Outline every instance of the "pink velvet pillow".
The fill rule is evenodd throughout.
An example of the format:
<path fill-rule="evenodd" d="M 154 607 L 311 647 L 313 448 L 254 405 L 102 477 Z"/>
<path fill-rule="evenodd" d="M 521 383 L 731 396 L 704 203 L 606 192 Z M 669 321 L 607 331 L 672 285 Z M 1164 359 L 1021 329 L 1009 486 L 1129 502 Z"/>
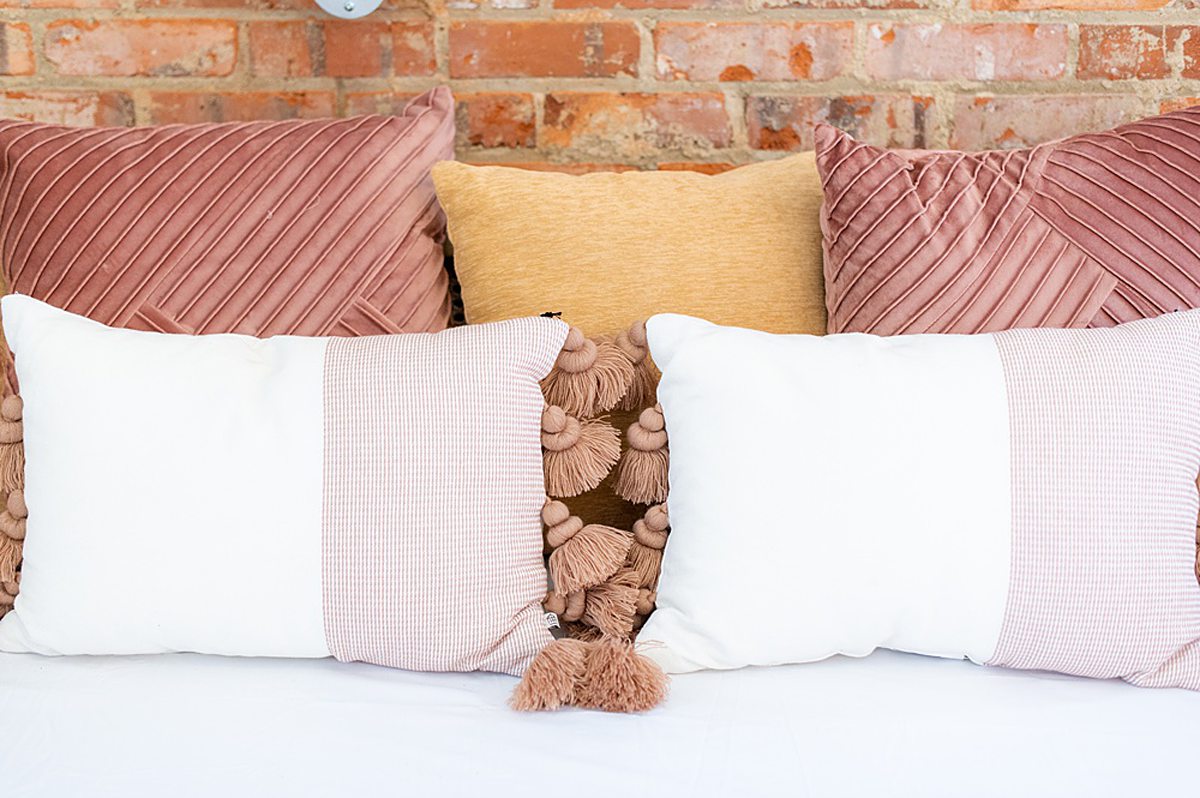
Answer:
<path fill-rule="evenodd" d="M 1021 150 L 974 153 L 935 151 L 888 151 L 858 141 L 826 124 L 816 130 L 817 163 L 825 194 L 822 212 L 829 331 L 880 333 L 975 333 L 1019 327 L 1100 327 L 1200 305 L 1200 106 L 1133 123 L 1102 133 L 1081 135 Z"/>

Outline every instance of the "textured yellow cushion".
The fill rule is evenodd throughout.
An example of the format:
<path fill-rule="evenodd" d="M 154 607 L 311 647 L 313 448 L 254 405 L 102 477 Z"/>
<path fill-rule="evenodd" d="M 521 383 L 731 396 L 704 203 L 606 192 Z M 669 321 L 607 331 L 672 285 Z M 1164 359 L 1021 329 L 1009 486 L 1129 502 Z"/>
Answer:
<path fill-rule="evenodd" d="M 564 319 L 590 335 L 611 334 L 658 312 L 675 312 L 698 316 L 715 322 L 782 333 L 824 333 L 825 325 L 821 245 L 818 216 L 822 193 L 811 152 L 738 168 L 718 175 L 668 171 L 572 175 L 441 162 L 432 170 L 437 194 L 446 212 L 467 319 L 472 324 L 561 310 Z"/>

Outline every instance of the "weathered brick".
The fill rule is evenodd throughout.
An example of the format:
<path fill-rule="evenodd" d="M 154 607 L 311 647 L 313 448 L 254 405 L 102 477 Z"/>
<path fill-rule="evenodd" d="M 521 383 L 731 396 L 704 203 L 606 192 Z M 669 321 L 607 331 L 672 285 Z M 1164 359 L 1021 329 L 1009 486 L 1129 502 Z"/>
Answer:
<path fill-rule="evenodd" d="M 539 143 L 545 147 L 561 149 L 591 160 L 634 160 L 667 151 L 697 156 L 728 147 L 732 141 L 732 128 L 725 106 L 725 97 L 718 93 L 599 93 L 561 92 L 547 95 L 544 101 L 543 122 Z"/>
<path fill-rule="evenodd" d="M 1194 96 L 1192 97 L 1181 97 L 1164 100 L 1160 103 L 1159 113 L 1168 113 L 1174 111 L 1193 107 L 1200 106 L 1200 97 Z"/>
<path fill-rule="evenodd" d="M 893 24 L 877 23 L 869 26 L 865 61 L 869 75 L 880 80 L 918 79 L 923 80 L 1046 80 L 1061 77 L 1065 73 L 1068 54 L 1068 31 L 1064 24 Z"/>
<path fill-rule="evenodd" d="M 437 66 L 433 25 L 428 22 L 394 22 L 391 28 L 393 73 L 399 76 L 429 76 L 436 72 Z"/>
<path fill-rule="evenodd" d="M 927 147 L 927 130 L 932 98 L 903 95 L 864 95 L 835 97 L 813 96 L 756 96 L 748 98 L 746 107 L 748 136 L 751 147 L 763 150 L 804 150 L 813 148 L 812 130 L 816 122 L 823 121 L 840 128 L 860 139 L 882 146 L 912 148 Z"/>
<path fill-rule="evenodd" d="M 1013 11 L 1036 10 L 1100 11 L 1106 10 L 1127 11 L 1163 9 L 1174 0 L 972 0 L 972 7 L 979 10 Z"/>
<path fill-rule="evenodd" d="M 699 10 L 724 9 L 744 9 L 744 0 L 553 0 L 553 7 L 565 9 L 612 9 L 617 8 L 630 9 Z"/>
<path fill-rule="evenodd" d="M 1012 95 L 1000 96 L 960 97 L 956 103 L 950 147 L 969 150 L 1018 148 L 1081 132 L 1103 130 L 1143 115 L 1146 109 L 1139 97 L 1124 94 L 1051 95 Z"/>
<path fill-rule="evenodd" d="M 1168 76 L 1166 53 L 1166 28 L 1160 25 L 1081 25 L 1077 76 L 1082 79 L 1158 79 Z"/>
<path fill-rule="evenodd" d="M 578 22 L 566 21 L 510 22 L 506 21 L 473 21 L 454 23 L 450 29 L 450 76 L 460 78 L 501 77 L 611 77 L 619 75 L 636 75 L 640 47 L 637 29 L 633 23 L 625 21 Z"/>
<path fill-rule="evenodd" d="M 491 93 L 475 93 L 471 94 L 459 94 L 456 99 L 456 124 L 459 147 L 512 148 L 527 148 L 536 146 L 536 111 L 533 96 L 529 94 Z"/>
<path fill-rule="evenodd" d="M 152 122 L 160 124 L 234 121 L 264 119 L 316 118 L 332 116 L 336 110 L 333 92 L 249 92 L 227 93 L 187 92 L 154 92 L 150 94 L 149 111 Z"/>
<path fill-rule="evenodd" d="M 142 8 L 210 9 L 248 9 L 269 11 L 278 10 L 314 10 L 314 3 L 310 0 L 133 0 L 135 7 Z M 116 4 L 120 5 L 120 0 L 116 0 Z"/>
<path fill-rule="evenodd" d="M 277 20 L 269 22 L 252 22 L 248 27 L 251 70 L 256 76 L 269 77 L 302 77 L 317 74 L 323 69 L 323 45 L 320 28 L 310 22 Z"/>
<path fill-rule="evenodd" d="M 853 24 L 849 22 L 796 23 L 780 22 L 659 22 L 654 31 L 655 57 L 658 76 L 664 80 L 729 81 L 754 81 L 827 80 L 848 71 L 852 57 Z"/>
<path fill-rule="evenodd" d="M 223 20 L 179 19 L 108 20 L 98 21 L 72 19 L 53 22 L 47 28 L 44 50 L 46 57 L 60 74 L 86 76 L 225 76 L 233 71 L 237 54 L 237 26 L 232 22 Z"/>
<path fill-rule="evenodd" d="M 1181 76 L 1188 79 L 1200 79 L 1200 26 L 1172 26 L 1167 29 L 1167 50 L 1172 52 L 1177 48 L 1181 49 L 1182 61 Z"/>
<path fill-rule="evenodd" d="M 133 124 L 134 118 L 133 101 L 123 92 L 46 91 L 7 91 L 0 93 L 0 117 L 21 119 L 58 124 L 82 126 L 100 125 L 105 126 L 121 126 Z"/>
<path fill-rule="evenodd" d="M 448 0 L 446 4 L 449 9 L 458 9 L 473 10 L 483 8 L 518 10 L 534 8 L 538 7 L 538 0 Z"/>
<path fill-rule="evenodd" d="M 0 0 L 0 8 L 27 8 L 31 9 L 50 8 L 75 8 L 106 9 L 119 7 L 121 0 Z"/>
<path fill-rule="evenodd" d="M 4 22 L 0 24 L 0 75 L 31 75 L 35 70 L 35 61 L 32 48 L 32 38 L 29 26 L 23 23 Z"/>
<path fill-rule="evenodd" d="M 614 172 L 636 171 L 638 167 L 624 163 L 578 162 L 522 161 L 518 162 L 500 161 L 491 162 L 485 161 L 469 161 L 474 165 L 497 165 L 534 171 L 556 172 L 577 175 L 587 174 L 597 172 Z"/>
<path fill-rule="evenodd" d="M 737 164 L 726 162 L 661 162 L 656 165 L 657 171 L 688 171 L 711 175 L 720 174 L 735 168 Z"/>
<path fill-rule="evenodd" d="M 408 102 L 417 95 L 411 92 L 369 91 L 367 92 L 351 92 L 346 94 L 345 111 L 346 115 L 380 114 L 393 115 L 401 113 Z"/>
<path fill-rule="evenodd" d="M 328 21 L 323 24 L 325 74 L 332 77 L 375 77 L 387 75 L 390 71 L 389 55 L 391 33 L 388 23 L 359 20 L 349 21 Z"/>

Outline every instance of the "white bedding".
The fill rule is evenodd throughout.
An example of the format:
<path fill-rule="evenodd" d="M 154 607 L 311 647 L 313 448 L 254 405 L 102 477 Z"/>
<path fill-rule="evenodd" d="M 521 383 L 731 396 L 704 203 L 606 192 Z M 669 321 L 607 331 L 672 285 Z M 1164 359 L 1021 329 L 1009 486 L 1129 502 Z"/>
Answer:
<path fill-rule="evenodd" d="M 0 654 L 0 794 L 7 796 L 222 796 L 553 796 L 910 796 L 1122 796 L 1188 794 L 1200 778 L 1200 694 L 981 667 L 881 651 L 863 660 L 837 659 L 810 665 L 676 676 L 666 706 L 641 717 L 575 711 L 530 715 L 511 712 L 503 703 L 516 680 L 504 676 L 421 674 L 318 660 L 244 660 L 190 655 L 57 659 Z"/>

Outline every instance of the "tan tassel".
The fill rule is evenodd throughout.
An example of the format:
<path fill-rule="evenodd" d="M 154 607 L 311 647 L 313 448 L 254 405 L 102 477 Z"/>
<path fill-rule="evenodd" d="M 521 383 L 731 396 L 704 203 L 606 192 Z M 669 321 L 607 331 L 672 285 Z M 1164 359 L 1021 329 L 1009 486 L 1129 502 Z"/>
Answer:
<path fill-rule="evenodd" d="M 569 415 L 559 406 L 549 406 L 543 411 L 541 440 L 543 449 L 544 467 L 548 493 L 557 497 L 572 497 L 596 488 L 608 474 L 620 458 L 620 433 L 604 419 L 590 419 L 581 421 Z"/>
<path fill-rule="evenodd" d="M 604 638 L 603 633 L 597 628 L 578 621 L 574 622 L 566 622 L 561 625 L 561 629 L 566 636 L 572 639 L 580 640 L 586 642 L 593 642 Z"/>
<path fill-rule="evenodd" d="M 23 403 L 20 397 L 16 395 L 9 395 L 0 404 L 0 444 L 20 443 L 23 439 L 23 425 L 21 420 L 23 413 Z"/>
<path fill-rule="evenodd" d="M 622 568 L 610 579 L 585 591 L 585 606 L 582 621 L 600 630 L 605 636 L 626 639 L 631 635 L 636 612 L 637 596 L 637 575 L 630 569 Z"/>
<path fill-rule="evenodd" d="M 552 549 L 549 559 L 549 567 L 554 593 L 564 596 L 598 584 L 615 574 L 625 563 L 632 541 L 632 534 L 609 527 L 595 524 L 584 525 L 579 517 L 570 515 L 566 505 L 558 501 L 550 501 L 543 507 L 542 518 L 547 527 L 545 535 L 546 542 Z"/>
<path fill-rule="evenodd" d="M 638 654 L 630 642 L 616 640 L 602 640 L 590 645 L 586 652 L 584 674 L 575 693 L 575 705 L 586 708 L 625 713 L 648 711 L 661 703 L 668 692 L 668 678 L 658 665 L 643 655 Z"/>
<path fill-rule="evenodd" d="M 25 464 L 23 442 L 0 444 L 0 491 L 10 491 L 22 488 L 24 484 L 24 472 Z"/>
<path fill-rule="evenodd" d="M 585 671 L 585 652 L 587 644 L 577 640 L 562 638 L 554 641 L 541 650 L 529 666 L 510 698 L 510 706 L 519 711 L 555 710 L 573 703 L 577 685 L 582 681 Z"/>
<path fill-rule="evenodd" d="M 656 390 L 660 374 L 649 356 L 645 321 L 637 321 L 629 329 L 618 334 L 614 342 L 634 366 L 634 376 L 629 389 L 618 407 L 627 411 L 643 408 L 654 403 Z"/>
<path fill-rule="evenodd" d="M 6 502 L 6 507 L 0 514 L 0 581 L 7 582 L 14 581 L 22 558 L 23 541 L 25 537 L 27 511 L 21 489 L 9 493 Z"/>
<path fill-rule="evenodd" d="M 562 623 L 565 629 L 568 624 L 578 623 L 582 618 L 586 607 L 586 595 L 582 590 L 564 597 L 551 592 L 547 596 L 543 602 L 543 609 L 556 615 Z"/>
<path fill-rule="evenodd" d="M 0 535 L 0 582 L 13 582 L 17 575 L 17 569 L 21 562 L 22 556 L 22 545 L 19 541 Z"/>
<path fill-rule="evenodd" d="M 559 639 L 546 646 L 534 659 L 510 699 L 510 706 L 519 711 L 555 710 L 570 705 L 613 712 L 643 712 L 656 706 L 665 698 L 668 688 L 668 678 L 656 664 L 636 652 L 632 644 L 623 641 L 605 640 L 587 642 L 571 639 Z"/>
<path fill-rule="evenodd" d="M 627 357 L 610 341 L 596 341 L 586 338 L 578 328 L 572 327 L 554 366 L 541 385 L 547 403 L 561 407 L 570 415 L 580 418 L 590 417 L 615 407 L 627 393 L 634 378 L 634 368 Z"/>
<path fill-rule="evenodd" d="M 640 588 L 656 589 L 660 575 L 662 558 L 669 531 L 669 520 L 665 506 L 660 504 L 649 508 L 642 519 L 635 522 L 633 528 L 634 541 L 631 546 L 627 560 L 628 566 L 638 574 Z"/>
<path fill-rule="evenodd" d="M 619 463 L 617 479 L 614 488 L 621 497 L 636 504 L 650 504 L 666 501 L 668 489 L 669 452 L 667 446 L 667 437 L 661 405 L 643 411 L 636 422 L 630 426 L 627 432 L 629 447 L 623 454 Z"/>

